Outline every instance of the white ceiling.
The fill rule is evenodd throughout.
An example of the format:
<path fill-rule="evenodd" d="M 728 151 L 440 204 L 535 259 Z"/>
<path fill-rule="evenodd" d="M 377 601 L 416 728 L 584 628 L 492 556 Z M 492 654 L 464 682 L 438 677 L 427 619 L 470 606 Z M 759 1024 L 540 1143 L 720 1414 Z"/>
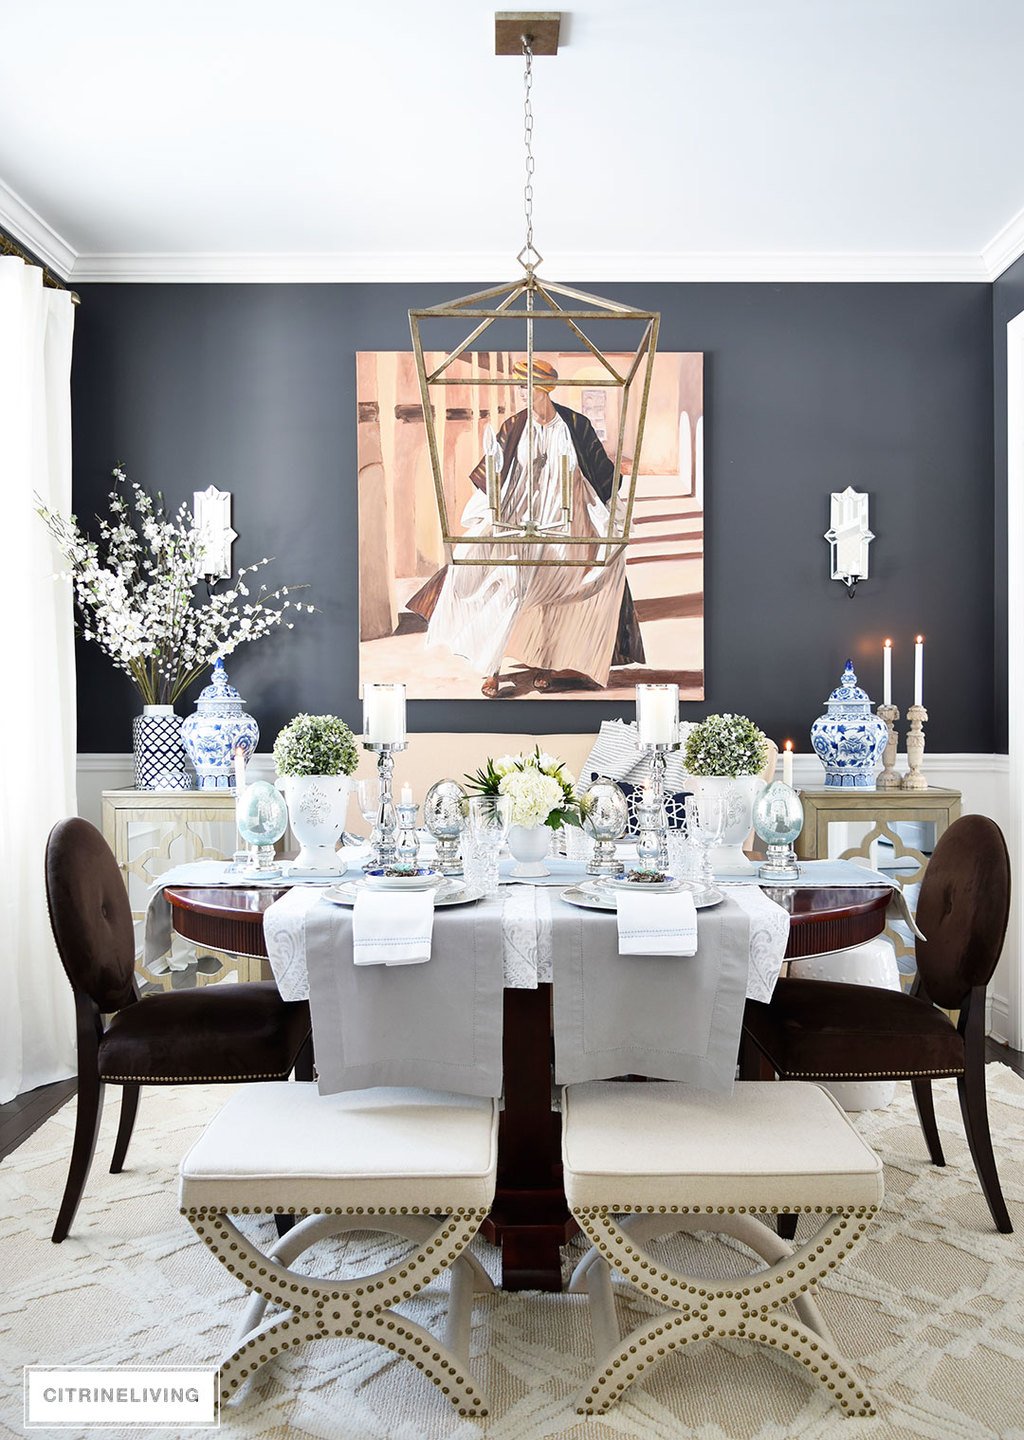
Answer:
<path fill-rule="evenodd" d="M 493 0 L 359 0 L 174 0 L 51 0 L 44 9 L 0 0 L 0 222 L 71 278 L 490 278 L 510 273 L 522 240 L 522 62 L 493 55 Z M 1015 0 L 580 0 L 563 17 L 563 49 L 535 67 L 536 239 L 548 272 L 577 278 L 990 278 L 1024 250 L 1024 172 L 1020 134 L 1024 65 L 1024 2 Z"/>

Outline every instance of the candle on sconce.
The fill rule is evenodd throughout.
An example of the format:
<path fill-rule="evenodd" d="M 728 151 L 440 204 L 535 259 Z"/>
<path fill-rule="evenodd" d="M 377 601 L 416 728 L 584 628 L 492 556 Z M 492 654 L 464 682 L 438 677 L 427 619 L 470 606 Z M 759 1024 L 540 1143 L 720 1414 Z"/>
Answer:
<path fill-rule="evenodd" d="M 411 784 L 406 783 L 402 785 L 401 794 L 401 798 L 400 803 L 404 806 L 411 806 L 413 803 L 413 792 Z"/>
<path fill-rule="evenodd" d="M 883 647 L 883 704 L 889 707 L 892 703 L 892 642 L 891 638 L 886 638 Z"/>
<path fill-rule="evenodd" d="M 366 684 L 364 688 L 364 711 L 363 738 L 364 744 L 372 744 L 404 746 L 406 742 L 405 685 L 400 683 L 378 684 Z"/>
<path fill-rule="evenodd" d="M 917 635 L 915 643 L 914 690 L 914 706 L 923 706 L 923 648 L 924 640 L 923 636 Z"/>
<path fill-rule="evenodd" d="M 640 746 L 658 745 L 673 746 L 678 743 L 679 711 L 679 699 L 678 686 L 674 684 L 636 685 L 636 704 L 638 741 Z"/>
<path fill-rule="evenodd" d="M 240 795 L 246 784 L 246 752 L 240 744 L 234 751 L 235 792 Z"/>
<path fill-rule="evenodd" d="M 784 741 L 783 760 L 783 781 L 788 787 L 792 788 L 793 784 L 793 742 L 789 740 Z"/>

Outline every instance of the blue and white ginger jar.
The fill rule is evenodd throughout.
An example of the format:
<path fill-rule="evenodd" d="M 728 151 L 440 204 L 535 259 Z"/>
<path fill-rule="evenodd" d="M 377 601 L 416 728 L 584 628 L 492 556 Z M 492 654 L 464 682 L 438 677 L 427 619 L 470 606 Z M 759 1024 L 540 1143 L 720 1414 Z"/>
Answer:
<path fill-rule="evenodd" d="M 870 699 L 865 691 L 858 687 L 852 664 L 848 659 L 840 684 L 831 694 L 826 704 L 826 714 L 816 720 L 811 729 L 812 746 L 825 766 L 827 787 L 873 789 L 887 735 L 885 723 L 872 712 Z"/>
<path fill-rule="evenodd" d="M 212 671 L 212 682 L 201 693 L 196 705 L 196 711 L 185 719 L 182 730 L 183 742 L 196 770 L 198 789 L 231 789 L 235 787 L 234 756 L 236 748 L 241 747 L 247 760 L 254 754 L 259 738 L 259 728 L 255 719 L 244 711 L 244 702 L 239 693 L 230 683 L 222 659 L 218 658 Z"/>

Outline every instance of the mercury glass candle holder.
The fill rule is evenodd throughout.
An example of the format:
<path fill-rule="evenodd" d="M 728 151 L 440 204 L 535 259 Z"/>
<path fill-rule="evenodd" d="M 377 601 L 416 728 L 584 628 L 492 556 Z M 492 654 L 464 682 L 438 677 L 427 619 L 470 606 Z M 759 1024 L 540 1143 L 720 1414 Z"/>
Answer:
<path fill-rule="evenodd" d="M 755 831 L 766 845 L 766 858 L 759 868 L 759 876 L 768 879 L 795 879 L 800 875 L 793 844 L 803 828 L 803 808 L 797 793 L 783 781 L 776 781 L 767 787 L 755 804 L 753 815 Z"/>
<path fill-rule="evenodd" d="M 418 806 L 413 803 L 402 802 L 397 805 L 398 827 L 396 842 L 396 863 L 399 868 L 416 869 L 418 864 L 419 842 L 416 825 Z"/>
<path fill-rule="evenodd" d="M 285 800 L 275 786 L 265 781 L 256 781 L 246 786 L 236 798 L 236 824 L 241 837 L 249 847 L 248 874 L 257 874 L 262 878 L 271 878 L 282 873 L 278 863 L 274 847 L 284 834 L 288 823 L 288 812 Z"/>
<path fill-rule="evenodd" d="M 436 866 L 443 876 L 457 876 L 463 873 L 460 840 L 465 828 L 465 804 L 468 794 L 460 783 L 452 779 L 443 779 L 434 783 L 427 792 L 423 810 L 424 826 L 437 842 Z"/>
<path fill-rule="evenodd" d="M 586 867 L 586 873 L 593 876 L 617 877 L 624 875 L 624 866 L 615 854 L 615 842 L 625 833 L 628 823 L 628 808 L 625 796 L 619 785 L 605 777 L 596 777 L 581 795 L 582 829 L 595 841 L 593 854 Z"/>

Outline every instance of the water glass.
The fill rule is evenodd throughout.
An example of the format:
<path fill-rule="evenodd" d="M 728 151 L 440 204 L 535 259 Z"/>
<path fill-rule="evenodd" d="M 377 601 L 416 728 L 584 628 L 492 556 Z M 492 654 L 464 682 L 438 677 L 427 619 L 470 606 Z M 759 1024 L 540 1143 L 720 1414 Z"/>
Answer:
<path fill-rule="evenodd" d="M 481 890 L 488 895 L 496 893 L 499 888 L 499 847 L 481 845 L 471 831 L 467 829 L 462 838 L 462 869 L 464 881 L 468 888 Z"/>
<path fill-rule="evenodd" d="M 667 841 L 669 860 L 669 871 L 676 879 L 693 880 L 699 878 L 701 867 L 701 856 L 699 848 L 689 837 L 685 829 L 677 827 L 667 830 Z"/>
<path fill-rule="evenodd" d="M 463 838 L 464 850 L 464 872 L 469 880 L 478 865 L 482 876 L 478 882 L 489 895 L 498 889 L 498 868 L 500 851 L 507 837 L 511 822 L 512 802 L 509 797 L 500 795 L 478 795 L 470 798 L 467 830 Z"/>
<path fill-rule="evenodd" d="M 595 842 L 593 838 L 580 827 L 568 826 L 562 829 L 565 837 L 566 853 L 567 859 L 585 869 L 593 855 Z"/>
<path fill-rule="evenodd" d="M 693 797 L 687 808 L 687 836 L 701 850 L 703 858 L 699 876 L 705 885 L 713 885 L 715 879 L 711 862 L 711 852 L 721 841 L 728 822 L 728 795 L 706 793 Z"/>

